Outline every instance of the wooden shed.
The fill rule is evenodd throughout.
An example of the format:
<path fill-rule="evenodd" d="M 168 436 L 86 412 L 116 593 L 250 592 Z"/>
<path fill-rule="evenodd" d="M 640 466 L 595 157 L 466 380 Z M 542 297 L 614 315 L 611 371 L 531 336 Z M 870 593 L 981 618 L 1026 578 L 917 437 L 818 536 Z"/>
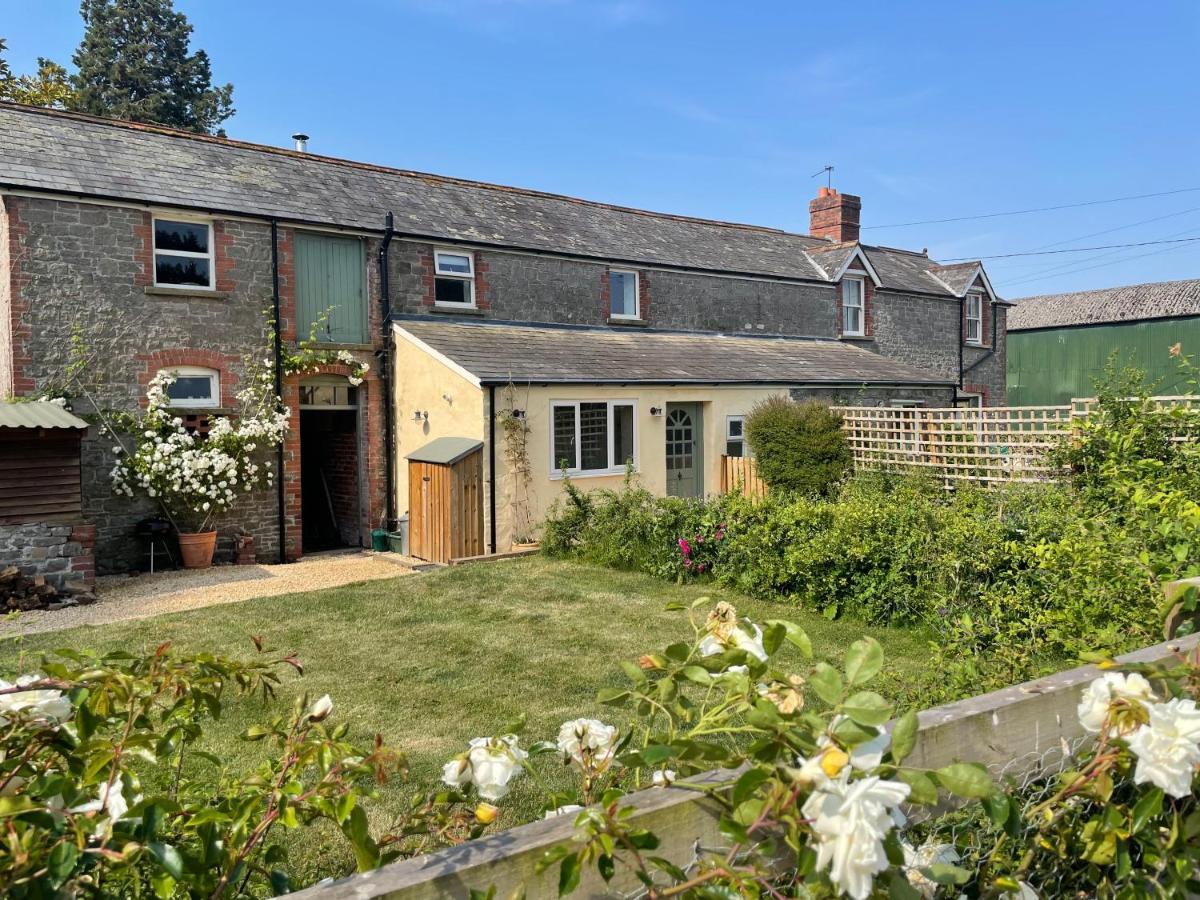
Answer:
<path fill-rule="evenodd" d="M 76 522 L 82 513 L 81 482 L 81 441 L 88 424 L 52 402 L 0 402 L 0 525 L 40 522 Z"/>
<path fill-rule="evenodd" d="M 482 555 L 485 551 L 483 510 L 484 494 L 482 455 L 483 442 L 474 439 L 442 436 L 406 456 L 409 466 L 409 543 L 411 555 L 419 559 L 444 563 L 454 558 Z"/>

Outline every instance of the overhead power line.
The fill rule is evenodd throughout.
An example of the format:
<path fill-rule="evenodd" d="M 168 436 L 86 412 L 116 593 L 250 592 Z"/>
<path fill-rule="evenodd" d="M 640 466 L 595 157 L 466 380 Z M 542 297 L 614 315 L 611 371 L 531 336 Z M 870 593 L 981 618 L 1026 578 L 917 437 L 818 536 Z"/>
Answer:
<path fill-rule="evenodd" d="M 1001 212 L 890 224 L 862 226 L 862 230 L 873 229 L 908 227 L 920 225 L 949 223 L 1028 214 L 1091 206 L 1174 195 L 1200 191 L 1200 186 L 1173 190 L 1066 204 Z"/>
<path fill-rule="evenodd" d="M 1099 268 L 1110 266 L 1168 252 L 1183 248 L 1180 246 L 1172 246 L 1132 256 L 1122 257 L 1104 262 L 1072 269 L 1055 274 L 1041 275 L 1023 278 L 1018 280 L 1004 283 L 1006 287 L 1012 287 L 1022 284 L 1047 280 Z"/>
<path fill-rule="evenodd" d="M 982 256 L 945 259 L 941 262 L 971 262 L 979 260 L 1000 259 L 1016 257 L 1041 256 L 1138 247 L 1165 244 L 1185 243 L 1200 240 L 1200 236 L 1170 240 L 1160 240 L 1093 246 L 1089 247 L 1048 250 L 1024 251 Z"/>

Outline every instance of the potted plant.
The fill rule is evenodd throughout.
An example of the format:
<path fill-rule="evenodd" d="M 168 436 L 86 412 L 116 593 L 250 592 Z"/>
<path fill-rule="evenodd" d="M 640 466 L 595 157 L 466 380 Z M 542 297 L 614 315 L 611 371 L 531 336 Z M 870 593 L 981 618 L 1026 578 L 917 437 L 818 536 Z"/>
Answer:
<path fill-rule="evenodd" d="M 239 497 L 274 479 L 270 462 L 262 460 L 260 452 L 279 444 L 288 430 L 289 411 L 263 390 L 248 389 L 238 394 L 240 408 L 238 417 L 214 416 L 206 436 L 190 431 L 170 408 L 167 392 L 176 375 L 164 371 L 150 382 L 145 410 L 138 414 L 121 414 L 111 429 L 119 438 L 114 450 L 119 458 L 111 473 L 115 492 L 131 497 L 138 491 L 157 501 L 177 530 L 183 565 L 188 568 L 204 568 L 211 565 L 216 543 L 215 517 L 231 509 Z"/>

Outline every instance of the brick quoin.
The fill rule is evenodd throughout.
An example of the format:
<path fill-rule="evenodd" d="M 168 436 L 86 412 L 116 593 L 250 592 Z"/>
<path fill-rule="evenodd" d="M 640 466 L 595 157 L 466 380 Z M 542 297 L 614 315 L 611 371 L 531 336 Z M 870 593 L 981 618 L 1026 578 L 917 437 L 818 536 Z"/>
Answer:
<path fill-rule="evenodd" d="M 96 567 L 94 551 L 96 540 L 96 525 L 80 524 L 73 527 L 69 542 L 79 544 L 81 549 L 80 553 L 71 557 L 70 564 L 71 572 L 81 576 L 86 585 L 91 586 L 95 584 Z"/>
<path fill-rule="evenodd" d="M 144 212 L 140 223 L 134 226 L 135 237 L 140 241 L 140 245 L 134 252 L 133 257 L 139 268 L 139 272 L 134 279 L 136 285 L 144 287 L 154 285 L 153 238 L 153 215 L 149 212 Z"/>
<path fill-rule="evenodd" d="M 434 259 L 432 247 L 422 247 L 418 252 L 423 292 L 422 304 L 431 307 L 435 304 L 436 294 Z"/>
<path fill-rule="evenodd" d="M 235 266 L 233 255 L 229 252 L 234 243 L 233 237 L 227 233 L 224 223 L 218 220 L 213 222 L 213 232 L 214 244 L 213 251 L 215 268 L 214 277 L 215 290 L 223 292 L 232 292 L 236 286 L 233 274 Z"/>
<path fill-rule="evenodd" d="M 601 298 L 601 321 L 606 322 L 611 316 L 611 286 L 610 275 L 611 269 L 606 266 L 600 270 L 601 286 L 600 294 Z"/>
<path fill-rule="evenodd" d="M 16 198 L 6 197 L 5 213 L 7 217 L 7 229 L 9 244 L 11 317 L 10 321 L 12 380 L 11 387 L 14 397 L 31 393 L 36 385 L 30 371 L 33 361 L 30 343 L 33 337 L 31 312 L 28 300 L 23 293 L 31 284 L 32 279 L 22 268 L 22 260 L 27 250 L 29 227 L 21 218 L 22 202 Z"/>
<path fill-rule="evenodd" d="M 488 280 L 489 265 L 479 252 L 473 252 L 473 268 L 475 272 L 475 300 L 476 308 L 483 310 L 490 309 L 490 302 Z"/>
<path fill-rule="evenodd" d="M 239 377 L 235 368 L 241 364 L 241 357 L 209 350 L 186 348 L 171 348 L 144 354 L 137 354 L 134 358 L 142 364 L 138 374 L 138 382 L 142 389 L 141 405 L 146 405 L 145 390 L 156 374 L 164 368 L 192 366 L 214 369 L 219 373 L 221 407 L 232 410 L 236 405 L 236 396 Z"/>
<path fill-rule="evenodd" d="M 987 385 L 976 383 L 965 383 L 962 388 L 963 393 L 978 394 L 981 398 L 981 405 L 987 407 L 990 403 L 989 396 L 991 391 Z"/>

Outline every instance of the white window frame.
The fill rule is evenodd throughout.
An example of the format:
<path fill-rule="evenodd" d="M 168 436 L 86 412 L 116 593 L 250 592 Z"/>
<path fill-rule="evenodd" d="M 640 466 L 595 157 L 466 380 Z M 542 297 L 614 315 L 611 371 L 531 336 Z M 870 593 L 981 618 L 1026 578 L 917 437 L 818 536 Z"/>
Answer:
<path fill-rule="evenodd" d="M 475 286 L 476 268 L 474 251 L 449 247 L 434 248 L 434 275 L 435 281 L 434 292 L 434 305 L 440 308 L 451 309 L 476 309 L 476 293 Z M 436 298 L 436 279 L 452 279 L 467 283 L 468 302 L 464 303 L 438 302 Z M 469 263 L 470 273 L 452 272 L 442 272 L 440 264 L 440 259 L 442 255 L 466 257 Z"/>
<path fill-rule="evenodd" d="M 185 215 L 163 214 L 152 214 L 151 237 L 152 248 L 151 261 L 154 286 L 168 289 L 190 291 L 216 291 L 216 265 L 213 220 Z M 204 225 L 208 228 L 207 253 L 166 249 L 159 250 L 157 246 L 157 229 L 156 224 L 159 220 L 170 222 L 177 222 L 195 225 Z M 209 284 L 205 286 L 199 285 L 160 283 L 157 277 L 157 257 L 160 252 L 165 255 L 189 258 L 204 259 L 208 261 Z"/>
<path fill-rule="evenodd" d="M 967 292 L 964 303 L 966 324 L 966 343 L 974 345 L 983 345 L 983 296 L 981 292 Z M 975 315 L 972 314 L 972 306 L 975 306 Z M 972 337 L 973 325 L 975 333 Z"/>
<path fill-rule="evenodd" d="M 620 320 L 640 320 L 640 273 L 634 270 L 615 268 L 610 268 L 608 272 L 610 293 L 609 302 L 609 318 Z M 613 274 L 632 275 L 634 280 L 634 311 L 633 315 L 612 313 L 611 278 Z"/>
<path fill-rule="evenodd" d="M 735 441 L 742 445 L 742 451 L 741 458 L 749 457 L 748 442 L 745 435 L 745 415 L 740 414 L 736 415 L 726 415 L 725 449 L 728 456 L 728 444 Z M 734 436 L 731 429 L 732 423 L 736 421 L 740 422 L 742 426 L 740 435 Z"/>
<path fill-rule="evenodd" d="M 614 399 L 610 400 L 585 398 L 580 400 L 550 400 L 549 441 L 550 476 L 553 481 L 563 478 L 563 470 L 558 467 L 554 446 L 555 432 L 554 423 L 556 408 L 574 408 L 576 466 L 566 468 L 566 474 L 571 477 L 591 477 L 624 474 L 625 462 L 615 463 L 615 430 L 613 426 L 613 407 L 618 406 L 632 406 L 633 438 L 633 470 L 639 471 L 639 433 L 637 401 L 630 399 Z M 607 468 L 583 470 L 579 468 L 581 449 L 581 428 L 580 405 L 589 403 L 607 403 L 608 460 L 610 464 Z"/>
<path fill-rule="evenodd" d="M 221 407 L 220 378 L 219 370 L 207 367 L 191 366 L 175 366 L 161 368 L 158 374 L 167 373 L 173 374 L 177 377 L 195 377 L 208 376 L 211 387 L 211 395 L 209 399 L 178 401 L 171 400 L 168 395 L 168 407 L 175 409 L 208 409 Z"/>
<path fill-rule="evenodd" d="M 840 298 L 841 332 L 843 336 L 854 337 L 862 337 L 866 336 L 865 304 L 866 300 L 865 279 L 865 273 L 848 274 L 843 277 L 841 284 Z M 846 288 L 846 283 L 858 283 L 858 302 L 856 306 L 847 303 Z M 857 330 L 847 329 L 847 313 L 848 309 L 857 309 L 859 326 Z"/>

